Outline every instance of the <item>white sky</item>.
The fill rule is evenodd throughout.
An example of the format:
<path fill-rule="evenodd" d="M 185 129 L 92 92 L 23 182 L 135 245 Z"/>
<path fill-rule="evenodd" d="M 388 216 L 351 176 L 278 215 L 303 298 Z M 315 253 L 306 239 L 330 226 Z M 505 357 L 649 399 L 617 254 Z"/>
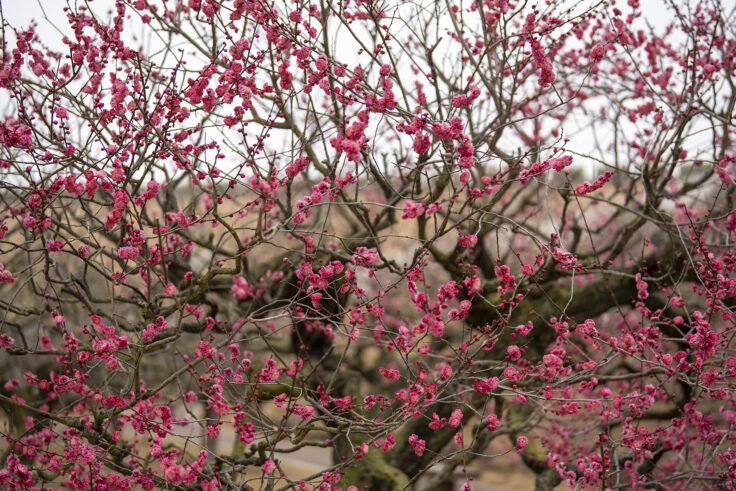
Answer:
<path fill-rule="evenodd" d="M 16 27 L 27 27 L 34 18 L 38 23 L 38 31 L 41 38 L 50 45 L 60 42 L 62 35 L 59 30 L 69 33 L 63 9 L 68 3 L 64 0 L 0 0 L 0 7 L 7 22 Z M 659 28 L 663 27 L 670 16 L 664 0 L 641 0 L 641 9 L 652 24 Z M 114 5 L 114 0 L 87 0 L 85 3 L 99 14 L 103 14 Z M 721 4 L 725 7 L 736 5 L 736 0 L 722 0 Z M 626 1 L 619 0 L 618 3 L 624 4 Z"/>
<path fill-rule="evenodd" d="M 27 28 L 33 18 L 37 23 L 37 33 L 44 44 L 51 47 L 60 47 L 62 36 L 71 34 L 63 9 L 69 3 L 89 6 L 102 19 L 108 18 L 108 13 L 114 5 L 114 0 L 49 0 L 0 0 L 0 8 L 6 22 L 16 28 Z M 641 8 L 647 21 L 661 33 L 668 21 L 672 19 L 672 12 L 666 5 L 666 0 L 640 0 Z M 736 0 L 720 0 L 724 11 L 729 12 L 736 6 Z M 12 47 L 14 43 L 12 32 L 6 30 L 7 40 Z M 628 0 L 612 0 L 610 4 L 617 4 L 621 7 L 625 6 Z M 692 4 L 699 0 L 675 0 L 683 5 Z M 0 105 L 4 104 L 3 99 L 8 95 L 0 93 Z M 130 41 L 133 34 L 128 31 L 127 35 Z M 579 0 L 571 0 L 577 4 Z M 540 5 L 545 2 L 539 0 Z M 139 45 L 135 41 L 132 45 Z"/>

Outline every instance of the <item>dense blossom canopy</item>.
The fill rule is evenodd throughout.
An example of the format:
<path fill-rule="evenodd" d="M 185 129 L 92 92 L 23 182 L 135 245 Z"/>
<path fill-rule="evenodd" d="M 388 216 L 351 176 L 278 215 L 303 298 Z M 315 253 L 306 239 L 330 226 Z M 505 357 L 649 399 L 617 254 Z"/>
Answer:
<path fill-rule="evenodd" d="M 7 489 L 200 489 L 440 490 L 451 477 L 471 491 L 479 463 L 505 458 L 523 463 L 536 474 L 536 489 L 736 489 L 736 274 L 736 120 L 736 5 L 726 0 L 663 0 L 652 17 L 636 0 L 340 0 L 70 0 L 59 24 L 59 43 L 36 24 L 26 28 L 3 21 L 0 78 L 0 485 Z M 294 475 L 284 464 L 292 453 L 311 448 L 329 449 L 332 463 L 309 475 Z"/>

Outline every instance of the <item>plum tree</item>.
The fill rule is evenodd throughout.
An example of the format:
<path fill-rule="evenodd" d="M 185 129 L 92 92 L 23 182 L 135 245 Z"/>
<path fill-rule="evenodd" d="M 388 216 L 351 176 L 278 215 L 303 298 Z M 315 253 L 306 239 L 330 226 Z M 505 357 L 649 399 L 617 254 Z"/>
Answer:
<path fill-rule="evenodd" d="M 537 474 L 536 488 L 735 489 L 736 385 L 735 113 L 736 5 L 715 0 L 668 0 L 651 16 L 635 1 L 418 0 L 287 1 L 273 0 L 116 0 L 67 2 L 61 42 L 52 44 L 35 24 L 26 29 L 3 20 L 0 92 L 4 104 L 0 129 L 0 414 L 0 484 L 10 489 L 411 489 L 436 490 L 457 473 L 473 489 L 469 465 L 503 456 L 517 458 Z M 311 475 L 296 477 L 282 466 L 290 453 L 314 447 L 330 449 L 333 462 Z"/>

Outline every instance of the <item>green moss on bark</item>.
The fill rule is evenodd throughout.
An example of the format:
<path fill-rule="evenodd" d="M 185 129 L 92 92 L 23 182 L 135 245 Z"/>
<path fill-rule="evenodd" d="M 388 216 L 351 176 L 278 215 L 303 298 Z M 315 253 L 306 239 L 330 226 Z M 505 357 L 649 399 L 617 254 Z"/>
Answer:
<path fill-rule="evenodd" d="M 350 485 L 354 485 L 361 489 L 371 489 L 391 491 L 409 490 L 413 488 L 408 487 L 409 479 L 405 473 L 387 462 L 386 455 L 378 449 L 372 448 L 366 455 L 352 463 L 347 468 L 339 484 L 345 488 Z M 354 436 L 348 441 L 346 437 L 340 437 L 336 443 L 336 450 L 339 456 L 344 456 L 348 459 L 353 453 L 353 448 L 367 441 L 367 437 L 363 435 Z"/>

